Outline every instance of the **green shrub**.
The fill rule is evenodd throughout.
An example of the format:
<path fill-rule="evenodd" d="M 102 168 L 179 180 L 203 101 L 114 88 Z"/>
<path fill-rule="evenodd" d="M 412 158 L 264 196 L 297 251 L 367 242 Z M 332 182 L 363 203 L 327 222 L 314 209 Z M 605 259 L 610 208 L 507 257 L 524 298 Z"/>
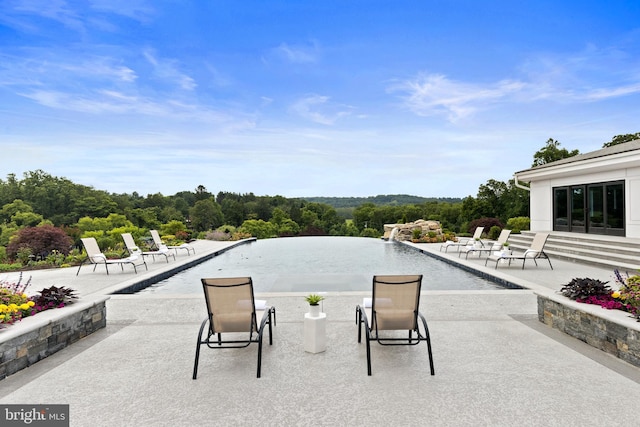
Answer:
<path fill-rule="evenodd" d="M 422 235 L 422 229 L 420 228 L 415 228 L 412 232 L 412 238 L 415 239 L 419 239 Z"/>
<path fill-rule="evenodd" d="M 508 219 L 506 227 L 512 231 L 512 233 L 519 233 L 524 230 L 530 230 L 530 217 L 515 217 Z"/>
<path fill-rule="evenodd" d="M 9 272 L 21 270 L 23 267 L 21 263 L 19 262 L 15 262 L 17 263 L 9 263 L 11 264 L 4 263 L 0 263 L 0 272 Z"/>
<path fill-rule="evenodd" d="M 187 227 L 183 222 L 176 220 L 172 220 L 167 223 L 160 226 L 160 230 L 159 231 L 161 235 L 175 235 L 179 232 L 187 232 Z"/>
<path fill-rule="evenodd" d="M 497 240 L 497 239 L 499 236 L 502 229 L 502 228 L 496 225 L 491 227 L 488 234 L 489 239 L 493 240 Z"/>
<path fill-rule="evenodd" d="M 504 224 L 497 218 L 490 218 L 484 217 L 486 218 L 481 218 L 471 221 L 468 226 L 467 231 L 473 234 L 477 227 L 484 227 L 483 234 L 488 234 L 490 229 L 494 226 L 498 226 L 500 229 L 504 228 Z"/>
<path fill-rule="evenodd" d="M 380 237 L 380 235 L 379 231 L 373 228 L 364 228 L 360 234 L 360 237 L 371 237 L 376 238 Z"/>

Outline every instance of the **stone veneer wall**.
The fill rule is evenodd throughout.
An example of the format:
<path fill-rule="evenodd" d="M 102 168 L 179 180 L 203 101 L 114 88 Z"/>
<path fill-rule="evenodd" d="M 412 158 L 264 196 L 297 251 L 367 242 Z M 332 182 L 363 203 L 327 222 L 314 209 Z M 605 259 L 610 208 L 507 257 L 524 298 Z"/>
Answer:
<path fill-rule="evenodd" d="M 63 308 L 48 310 L 26 318 L 17 323 L 8 326 L 0 331 L 0 380 L 25 368 L 106 326 L 106 302 L 109 297 L 101 297 L 91 301 L 79 301 Z"/>
<path fill-rule="evenodd" d="M 433 232 L 436 236 L 440 236 L 443 234 L 440 222 L 433 220 L 426 220 L 420 219 L 413 222 L 398 224 L 384 224 L 384 234 L 382 238 L 387 240 L 390 239 L 393 229 L 397 229 L 397 233 L 394 238 L 394 240 L 401 241 L 411 241 L 413 237 L 413 229 L 420 229 L 423 235 Z"/>
<path fill-rule="evenodd" d="M 590 345 L 613 355 L 629 363 L 640 367 L 640 324 L 630 317 L 629 313 L 618 310 L 608 310 L 598 306 L 580 303 L 561 296 L 544 295 L 537 293 L 539 320 L 549 326 L 559 330 Z"/>

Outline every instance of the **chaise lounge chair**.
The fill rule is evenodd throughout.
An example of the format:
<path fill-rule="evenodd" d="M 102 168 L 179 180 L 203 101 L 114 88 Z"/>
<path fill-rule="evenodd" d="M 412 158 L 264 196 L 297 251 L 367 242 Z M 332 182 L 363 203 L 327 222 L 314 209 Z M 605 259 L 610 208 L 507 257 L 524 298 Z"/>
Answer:
<path fill-rule="evenodd" d="M 495 242 L 489 242 L 485 247 L 465 246 L 463 249 L 459 250 L 459 258 L 463 253 L 467 255 L 465 257 L 467 260 L 470 253 L 478 253 L 480 257 L 484 251 L 490 253 L 494 251 L 500 251 L 505 243 L 506 243 L 512 231 L 510 230 L 503 229 L 500 234 L 498 238 Z"/>
<path fill-rule="evenodd" d="M 192 250 L 195 255 L 195 250 L 192 246 L 187 243 L 183 243 L 182 245 L 173 246 L 169 246 L 165 245 L 160 236 L 157 230 L 150 230 L 151 235 L 155 246 L 159 251 L 163 246 L 169 249 L 174 249 L 177 255 L 179 249 L 186 250 L 189 256 Z"/>
<path fill-rule="evenodd" d="M 197 342 L 193 374 L 193 380 L 197 377 L 200 349 L 203 344 L 212 349 L 248 347 L 251 343 L 258 343 L 257 378 L 261 378 L 262 340 L 265 327 L 268 324 L 269 334 L 269 344 L 272 345 L 272 318 L 274 326 L 276 321 L 275 317 L 276 313 L 275 308 L 266 306 L 264 301 L 254 301 L 253 287 L 251 277 L 236 277 L 234 278 L 205 278 L 201 279 L 204 291 L 208 315 L 201 325 Z"/>
<path fill-rule="evenodd" d="M 470 238 L 461 238 L 456 242 L 449 240 L 441 244 L 440 251 L 444 248 L 446 253 L 450 247 L 454 247 L 458 249 L 458 251 L 460 247 L 466 246 L 475 242 L 475 241 L 479 241 L 481 247 L 484 247 L 484 243 L 480 240 L 484 227 L 476 227 L 473 236 Z"/>
<path fill-rule="evenodd" d="M 135 255 L 144 257 L 151 256 L 155 263 L 155 256 L 164 256 L 168 264 L 168 259 L 169 255 L 173 256 L 175 261 L 175 254 L 169 252 L 169 248 L 162 244 L 159 249 L 155 251 L 141 251 L 135 243 L 133 236 L 129 233 L 123 233 L 121 234 L 128 252 L 132 255 Z"/>
<path fill-rule="evenodd" d="M 148 269 L 146 263 L 143 258 L 136 255 L 131 255 L 127 258 L 115 259 L 108 259 L 100 250 L 95 238 L 91 237 L 92 238 L 82 238 L 81 240 L 87 253 L 87 257 L 80 265 L 76 274 L 78 275 L 81 267 L 86 262 L 94 264 L 93 272 L 95 270 L 98 264 L 104 264 L 106 269 L 107 274 L 109 274 L 108 265 L 120 265 L 122 270 L 125 263 L 133 266 L 136 274 L 137 274 L 137 265 L 144 265 L 146 270 Z M 135 263 L 141 258 L 142 263 Z"/>
<path fill-rule="evenodd" d="M 495 269 L 502 260 L 508 260 L 508 265 L 510 265 L 512 260 L 523 260 L 522 269 L 524 269 L 527 258 L 533 260 L 537 267 L 537 259 L 543 258 L 547 260 L 552 270 L 554 269 L 548 256 L 544 251 L 544 247 L 550 233 L 536 233 L 529 249 L 527 249 L 523 254 L 510 254 L 502 252 L 495 252 L 490 255 L 485 262 L 485 266 L 490 260 L 495 262 Z"/>
<path fill-rule="evenodd" d="M 370 300 L 365 298 L 363 304 L 356 307 L 356 322 L 358 326 L 358 344 L 361 340 L 363 325 L 365 332 L 368 376 L 371 376 L 371 356 L 370 343 L 373 339 L 382 345 L 416 345 L 423 341 L 427 342 L 430 370 L 431 375 L 435 375 L 429 331 L 425 317 L 419 312 L 419 305 L 422 275 L 391 275 L 383 276 L 379 275 L 373 277 L 373 294 Z M 408 336 L 402 337 L 396 333 L 388 331 L 403 331 L 408 332 Z M 420 322 L 423 326 L 420 332 Z"/>

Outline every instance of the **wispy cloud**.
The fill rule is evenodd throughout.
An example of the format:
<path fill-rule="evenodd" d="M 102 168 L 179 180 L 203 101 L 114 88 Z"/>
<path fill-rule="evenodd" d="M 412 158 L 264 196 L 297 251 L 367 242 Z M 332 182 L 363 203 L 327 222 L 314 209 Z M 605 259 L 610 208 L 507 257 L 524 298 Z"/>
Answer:
<path fill-rule="evenodd" d="M 27 28 L 18 24 L 25 21 L 24 16 L 34 15 L 57 22 L 70 29 L 82 32 L 85 28 L 85 23 L 81 12 L 70 6 L 66 0 L 35 0 L 19 1 L 8 1 L 3 4 L 4 13 L 2 13 L 8 20 L 23 28 Z"/>
<path fill-rule="evenodd" d="M 191 91 L 195 89 L 197 85 L 194 79 L 188 75 L 180 71 L 178 61 L 169 59 L 159 59 L 152 50 L 146 50 L 143 54 L 147 60 L 154 68 L 155 75 L 166 82 L 176 85 L 185 90 Z"/>
<path fill-rule="evenodd" d="M 472 114 L 479 109 L 481 105 L 495 102 L 523 89 L 524 85 L 522 82 L 505 80 L 494 84 L 484 86 L 476 84 L 453 81 L 441 74 L 422 74 L 414 79 L 395 84 L 388 89 L 392 92 L 404 92 L 403 98 L 407 107 L 416 114 L 422 116 L 427 116 L 444 113 L 448 116 L 449 120 L 454 121 Z"/>
<path fill-rule="evenodd" d="M 445 115 L 452 123 L 491 108 L 499 103 L 521 104 L 544 100 L 550 102 L 574 103 L 595 102 L 640 93 L 640 62 L 618 49 L 597 49 L 589 45 L 584 51 L 571 55 L 564 56 L 544 54 L 532 55 L 514 72 L 518 77 L 486 83 L 454 80 L 442 74 L 422 73 L 413 78 L 391 84 L 387 92 L 400 94 L 406 108 L 420 116 Z"/>
<path fill-rule="evenodd" d="M 147 22 L 155 14 L 155 10 L 150 1 L 146 0 L 90 0 L 91 7 L 92 9 L 111 13 L 127 17 L 142 22 Z"/>
<path fill-rule="evenodd" d="M 331 103 L 329 97 L 318 95 L 310 95 L 299 100 L 291 106 L 290 110 L 304 118 L 316 123 L 327 125 L 333 125 L 339 119 L 347 116 L 351 114 L 350 108 L 342 105 Z"/>
<path fill-rule="evenodd" d="M 87 3 L 81 2 L 72 2 L 65 0 L 4 0 L 0 8 L 0 21 L 11 27 L 25 32 L 34 33 L 40 33 L 43 29 L 32 20 L 34 16 L 58 23 L 66 28 L 79 33 L 84 33 L 92 29 L 98 29 L 110 31 L 117 31 L 117 26 L 108 18 L 113 15 L 123 16 L 142 23 L 148 23 L 154 14 L 154 9 L 147 0 L 91 0 Z"/>
<path fill-rule="evenodd" d="M 318 59 L 318 46 L 315 42 L 310 45 L 290 45 L 286 43 L 280 44 L 274 51 L 280 58 L 284 58 L 287 62 L 300 64 L 309 63 L 315 63 Z"/>

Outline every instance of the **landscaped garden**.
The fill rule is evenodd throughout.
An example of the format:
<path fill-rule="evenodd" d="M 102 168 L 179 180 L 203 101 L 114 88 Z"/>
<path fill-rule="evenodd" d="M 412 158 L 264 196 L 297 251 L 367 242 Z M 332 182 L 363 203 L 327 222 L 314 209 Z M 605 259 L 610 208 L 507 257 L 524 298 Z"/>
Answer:
<path fill-rule="evenodd" d="M 587 278 L 576 278 L 561 288 L 560 292 L 565 296 L 580 303 L 598 305 L 606 309 L 610 309 L 621 310 L 629 313 L 638 321 L 640 321 L 640 275 L 630 275 L 614 269 L 615 280 L 619 289 L 615 290 L 610 287 L 607 282 L 599 280 Z"/>
<path fill-rule="evenodd" d="M 23 277 L 21 273 L 17 282 L 10 282 L 6 280 L 0 280 L 0 327 L 12 324 L 24 318 L 35 315 L 43 311 L 57 308 L 61 308 L 73 303 L 77 298 L 74 290 L 68 288 L 52 286 L 45 288 L 30 297 L 26 292 L 31 283 L 31 278 L 23 282 Z"/>

